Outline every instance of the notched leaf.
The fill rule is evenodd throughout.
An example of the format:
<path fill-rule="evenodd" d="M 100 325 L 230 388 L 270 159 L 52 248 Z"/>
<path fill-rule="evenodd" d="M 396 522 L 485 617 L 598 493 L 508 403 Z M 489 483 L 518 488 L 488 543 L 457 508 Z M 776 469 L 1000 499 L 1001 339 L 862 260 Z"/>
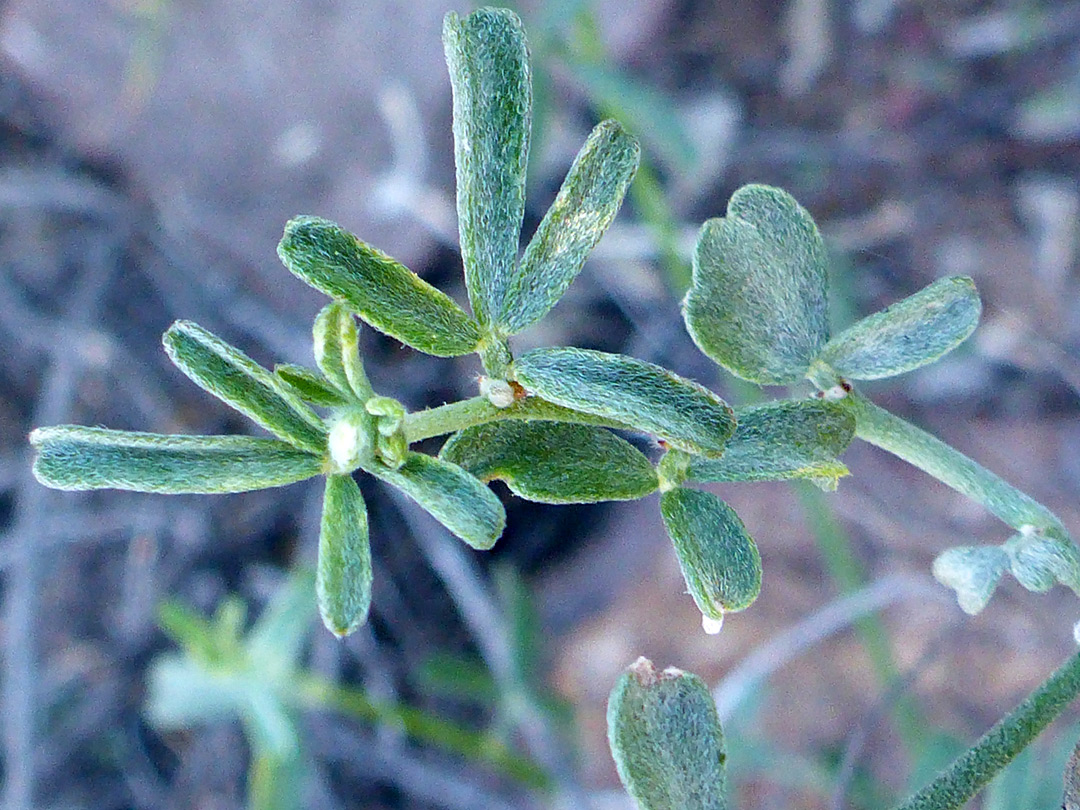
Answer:
<path fill-rule="evenodd" d="M 1045 592 L 1058 583 L 1064 584 L 1080 595 L 1080 549 L 1069 539 L 1033 531 L 1021 531 L 1002 546 L 1008 557 L 1011 572 L 1024 588 L 1035 592 Z"/>
<path fill-rule="evenodd" d="M 328 475 L 326 481 L 319 544 L 316 587 L 320 613 L 325 626 L 338 637 L 343 637 L 353 632 L 366 621 L 370 605 L 373 574 L 365 503 L 356 482 L 349 475 Z"/>
<path fill-rule="evenodd" d="M 453 126 L 457 180 L 457 205 L 462 256 L 471 305 L 480 323 L 487 325 L 499 319 L 516 264 L 525 200 L 525 184 L 531 126 L 532 91 L 528 54 L 523 26 L 512 10 L 483 8 L 463 18 L 452 12 L 444 18 L 443 39 L 453 93 Z"/>
<path fill-rule="evenodd" d="M 848 447 L 854 435 L 855 420 L 850 410 L 839 403 L 809 399 L 781 401 L 739 409 L 735 412 L 736 428 L 719 458 L 691 457 L 686 473 L 691 480 L 702 482 L 750 481 L 806 479 L 835 486 L 837 479 L 848 474 L 848 468 L 836 458 Z"/>
<path fill-rule="evenodd" d="M 505 527 L 505 511 L 497 496 L 483 483 L 456 464 L 415 452 L 408 452 L 402 465 L 395 470 L 381 463 L 365 465 L 364 470 L 400 489 L 453 533 L 472 547 L 481 550 L 491 549 Z"/>
<path fill-rule="evenodd" d="M 755 600 L 760 590 L 762 573 L 760 557 L 756 545 L 733 509 L 712 493 L 678 487 L 662 494 L 660 501 L 661 514 L 666 528 L 673 542 L 688 589 L 705 618 L 722 621 L 724 613 L 743 610 Z"/>
<path fill-rule="evenodd" d="M 732 409 L 715 394 L 702 386 L 655 365 L 621 355 L 573 348 L 535 349 L 514 361 L 513 375 L 528 391 L 561 406 L 611 419 L 656 436 L 687 452 L 709 455 L 719 455 L 735 427 Z"/>
<path fill-rule="evenodd" d="M 556 504 L 630 500 L 643 497 L 655 490 L 658 484 L 656 474 L 648 459 L 629 443 L 605 429 L 585 425 L 537 421 L 504 421 L 468 428 L 451 437 L 440 452 L 441 458 L 459 465 L 482 481 L 501 479 L 518 496 L 533 501 Z"/>
<path fill-rule="evenodd" d="M 195 383 L 281 439 L 305 450 L 320 453 L 325 449 L 326 436 L 322 420 L 288 387 L 277 377 L 237 349 L 196 324 L 188 321 L 176 321 L 164 334 L 163 343 L 170 360 Z"/>
<path fill-rule="evenodd" d="M 555 200 L 543 219 L 524 253 L 519 270 L 512 278 L 498 321 L 508 334 L 515 334 L 541 319 L 559 300 L 580 271 L 586 259 L 614 219 L 639 162 L 640 150 L 637 141 L 615 121 L 607 120 L 596 127 L 577 156 Z"/>
<path fill-rule="evenodd" d="M 420 351 L 437 356 L 457 356 L 472 353 L 480 342 L 480 331 L 476 322 L 452 299 L 379 250 L 363 242 L 334 223 L 315 217 L 305 216 L 290 220 L 278 249 L 279 258 L 291 272 L 316 289 L 340 301 L 371 326 Z"/>
<path fill-rule="evenodd" d="M 673 668 L 657 671 L 648 659 L 640 658 L 618 680 L 609 698 L 607 716 L 609 742 L 621 781 L 642 810 L 726 810 L 726 753 L 723 732 L 715 705 L 706 684 L 695 675 Z"/>
<path fill-rule="evenodd" d="M 239 492 L 281 486 L 318 475 L 322 472 L 322 458 L 280 441 L 242 436 L 177 436 L 121 431 L 79 426 L 57 426 L 36 429 L 29 437 L 38 454 L 32 471 L 43 485 L 64 490 L 122 489 L 131 491 L 174 494 L 209 494 Z"/>
<path fill-rule="evenodd" d="M 938 581 L 956 592 L 959 605 L 966 614 L 975 615 L 983 610 L 994 593 L 1002 575 L 1008 569 L 1009 559 L 1005 551 L 999 546 L 983 546 L 979 547 L 959 547 L 948 549 L 935 559 L 932 570 L 934 576 Z"/>
<path fill-rule="evenodd" d="M 709 220 L 701 228 L 694 254 L 692 284 L 684 303 L 684 319 L 691 337 L 705 354 L 739 377 L 761 384 L 791 384 L 800 380 L 827 341 L 826 286 L 827 253 L 813 218 L 785 191 L 764 185 L 749 185 L 737 190 L 729 202 L 726 217 Z"/>
<path fill-rule="evenodd" d="M 981 302 L 973 281 L 969 277 L 956 277 L 939 279 L 922 290 L 877 313 L 864 318 L 835 337 L 822 350 L 820 360 L 845 378 L 862 380 L 884 378 L 907 372 L 936 360 L 963 342 L 976 328 L 981 312 Z"/>

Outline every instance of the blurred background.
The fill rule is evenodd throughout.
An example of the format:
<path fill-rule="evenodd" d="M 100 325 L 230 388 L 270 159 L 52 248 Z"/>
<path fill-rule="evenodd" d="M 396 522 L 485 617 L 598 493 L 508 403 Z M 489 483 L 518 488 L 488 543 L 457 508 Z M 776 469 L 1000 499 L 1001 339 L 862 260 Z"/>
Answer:
<path fill-rule="evenodd" d="M 716 686 L 729 740 L 735 806 L 761 808 L 883 807 L 919 784 L 1021 698 L 1071 652 L 1080 603 L 1061 589 L 1035 596 L 1007 581 L 981 616 L 967 618 L 929 574 L 931 559 L 947 546 L 1002 542 L 1009 532 L 984 511 L 895 459 L 857 442 L 844 458 L 854 473 L 832 494 L 776 484 L 718 487 L 759 542 L 766 578 L 758 603 L 706 637 L 651 499 L 612 507 L 542 507 L 508 500 L 509 530 L 491 554 L 469 552 L 418 509 L 365 480 L 377 576 L 371 623 L 341 644 L 319 627 L 304 567 L 314 563 L 321 487 L 316 483 L 218 498 L 47 491 L 32 480 L 26 435 L 34 425 L 73 423 L 162 432 L 227 433 L 254 429 L 169 366 L 158 341 L 174 318 L 194 319 L 264 363 L 310 363 L 310 324 L 321 298 L 282 269 L 273 252 L 285 220 L 302 212 L 332 218 L 463 301 L 454 209 L 450 90 L 440 41 L 444 3 L 329 0 L 2 0 L 0 14 L 0 525 L 4 808 L 629 808 L 605 745 L 604 702 L 619 672 L 639 655 L 696 672 Z M 816 216 L 833 254 L 830 282 L 837 328 L 950 274 L 973 275 L 984 300 L 984 320 L 975 337 L 936 366 L 867 388 L 877 401 L 942 437 L 1053 509 L 1073 531 L 1080 529 L 1080 301 L 1077 272 L 1080 200 L 1080 2 L 555 0 L 514 3 L 530 35 L 536 91 L 527 239 L 593 124 L 616 116 L 644 142 L 644 165 L 619 218 L 555 313 L 515 346 L 564 344 L 626 352 L 702 381 L 736 404 L 756 397 L 696 351 L 678 317 L 696 231 L 746 181 L 782 185 Z M 425 357 L 365 329 L 361 343 L 375 388 L 416 410 L 474 394 L 478 363 Z M 1059 807 L 1061 763 L 1079 735 L 1074 716 L 1057 725 L 981 803 L 982 808 Z"/>

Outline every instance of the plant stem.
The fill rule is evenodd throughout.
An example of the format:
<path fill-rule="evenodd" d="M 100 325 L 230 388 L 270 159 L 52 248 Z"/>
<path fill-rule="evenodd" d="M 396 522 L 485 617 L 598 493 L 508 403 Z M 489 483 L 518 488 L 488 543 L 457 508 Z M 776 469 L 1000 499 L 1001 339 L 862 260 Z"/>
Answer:
<path fill-rule="evenodd" d="M 924 431 L 881 408 L 854 391 L 846 399 L 856 416 L 856 436 L 889 452 L 923 470 L 964 495 L 980 503 L 1001 520 L 1018 531 L 1027 527 L 1049 531 L 1063 538 L 1069 536 L 1061 521 L 1048 509 L 955 449 Z"/>
<path fill-rule="evenodd" d="M 1012 712 L 996 724 L 970 749 L 958 758 L 931 783 L 899 806 L 895 810 L 958 810 L 1028 745 L 1080 692 L 1080 653 L 1077 653 L 1055 672 Z"/>

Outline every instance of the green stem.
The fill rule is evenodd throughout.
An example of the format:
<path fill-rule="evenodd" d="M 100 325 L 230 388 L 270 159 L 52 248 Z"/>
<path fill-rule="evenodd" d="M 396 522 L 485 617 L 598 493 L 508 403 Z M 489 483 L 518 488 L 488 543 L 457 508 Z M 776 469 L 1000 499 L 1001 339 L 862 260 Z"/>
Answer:
<path fill-rule="evenodd" d="M 931 783 L 899 806 L 895 810 L 958 810 L 1026 747 L 1051 721 L 1055 719 L 1080 692 L 1080 652 L 1072 657 L 1012 712 L 996 724 L 970 749 L 958 758 Z"/>
<path fill-rule="evenodd" d="M 554 421 L 588 424 L 619 429 L 633 429 L 622 423 L 558 406 L 534 396 L 530 396 L 506 408 L 497 408 L 485 397 L 479 396 L 406 415 L 404 429 L 407 442 L 411 444 L 424 439 L 457 432 L 466 428 L 491 422 L 509 419 Z"/>
<path fill-rule="evenodd" d="M 1001 520 L 1018 531 L 1026 527 L 1047 530 L 1066 539 L 1068 534 L 1062 523 L 1050 510 L 942 441 L 876 405 L 855 391 L 847 399 L 856 417 L 856 436 L 889 452 L 923 470 L 964 495 L 980 503 Z"/>

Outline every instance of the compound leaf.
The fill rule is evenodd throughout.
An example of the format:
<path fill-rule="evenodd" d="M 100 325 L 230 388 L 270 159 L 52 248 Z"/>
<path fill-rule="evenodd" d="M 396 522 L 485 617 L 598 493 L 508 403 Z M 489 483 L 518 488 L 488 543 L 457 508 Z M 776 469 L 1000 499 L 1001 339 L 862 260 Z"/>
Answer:
<path fill-rule="evenodd" d="M 401 490 L 453 533 L 475 549 L 486 550 L 493 546 L 505 527 L 505 511 L 497 496 L 479 480 L 455 464 L 417 452 L 408 452 L 402 465 L 396 470 L 380 463 L 365 465 L 365 470 Z"/>
<path fill-rule="evenodd" d="M 848 468 L 836 458 L 850 443 L 854 435 L 855 419 L 850 410 L 839 403 L 814 399 L 781 401 L 739 409 L 735 412 L 736 428 L 719 458 L 691 457 L 688 468 L 688 478 L 701 482 L 748 481 L 808 479 L 834 487 L 838 478 L 848 474 Z"/>
<path fill-rule="evenodd" d="M 936 360 L 963 342 L 976 327 L 981 311 L 981 302 L 973 281 L 967 277 L 959 276 L 939 279 L 922 290 L 879 312 L 862 319 L 828 342 L 821 353 L 820 360 L 844 377 L 863 380 L 884 378 L 907 372 Z"/>
<path fill-rule="evenodd" d="M 363 242 L 334 223 L 316 217 L 304 216 L 288 221 L 278 249 L 279 258 L 291 272 L 316 289 L 340 301 L 374 328 L 420 351 L 437 356 L 457 356 L 474 352 L 480 340 L 479 326 L 462 308 L 446 295 L 379 250 Z"/>
<path fill-rule="evenodd" d="M 717 711 L 708 688 L 698 676 L 670 667 L 659 673 L 648 659 L 639 658 L 618 680 L 609 698 L 607 714 L 609 742 L 621 781 L 641 810 L 725 810 L 726 754 L 722 729 Z"/>
<path fill-rule="evenodd" d="M 526 249 L 519 269 L 510 282 L 498 321 L 508 334 L 514 334 L 539 320 L 555 305 L 580 271 L 588 255 L 613 221 L 638 165 L 640 150 L 637 141 L 614 120 L 606 120 L 596 127 L 577 156 L 556 198 Z"/>
<path fill-rule="evenodd" d="M 724 613 L 743 610 L 753 602 L 760 590 L 762 573 L 760 557 L 756 546 L 733 509 L 712 493 L 678 487 L 662 494 L 660 501 L 661 514 L 666 528 L 673 542 L 688 589 L 702 613 L 708 619 L 722 621 Z"/>
<path fill-rule="evenodd" d="M 1009 566 L 1009 555 L 999 546 L 982 546 L 978 547 L 957 547 L 946 550 L 933 561 L 932 573 L 938 581 L 956 592 L 959 605 L 966 614 L 975 615 L 983 610 L 994 593 L 1002 575 Z"/>
<path fill-rule="evenodd" d="M 239 492 L 280 486 L 318 475 L 322 472 L 322 458 L 280 441 L 242 436 L 177 436 L 121 431 L 79 426 L 56 426 L 36 429 L 29 437 L 38 454 L 32 470 L 39 481 L 49 487 L 66 490 L 87 490 L 107 488 L 144 492 L 176 494 L 197 493 L 206 494 Z"/>
<path fill-rule="evenodd" d="M 726 217 L 709 220 L 701 228 L 693 258 L 692 284 L 684 303 L 684 319 L 691 337 L 705 354 L 739 377 L 761 384 L 791 384 L 801 379 L 828 339 L 826 308 L 826 253 L 822 238 L 810 215 L 785 191 L 764 185 L 748 185 L 737 190 L 729 202 Z"/>
<path fill-rule="evenodd" d="M 514 361 L 513 374 L 528 391 L 558 405 L 611 419 L 654 435 L 687 452 L 709 455 L 718 455 L 735 429 L 733 411 L 725 402 L 708 389 L 658 366 L 621 355 L 573 348 L 550 348 L 531 351 Z"/>
<path fill-rule="evenodd" d="M 501 479 L 516 495 L 529 500 L 553 504 L 627 500 L 641 498 L 655 490 L 658 484 L 656 473 L 647 458 L 629 443 L 607 430 L 586 425 L 538 421 L 504 421 L 472 427 L 455 434 L 444 446 L 439 457 L 459 465 L 481 480 Z"/>
<path fill-rule="evenodd" d="M 358 350 L 358 331 L 354 317 L 341 303 L 334 302 L 325 306 L 316 317 L 313 328 L 313 346 L 317 364 L 327 380 L 342 392 L 366 400 L 373 393 L 364 371 Z"/>
<path fill-rule="evenodd" d="M 365 503 L 356 483 L 350 475 L 328 475 L 326 481 L 319 544 L 316 590 L 320 612 L 325 626 L 339 638 L 350 634 L 366 621 L 370 605 L 373 574 L 368 531 L 368 521 Z"/>
<path fill-rule="evenodd" d="M 443 40 L 453 93 L 453 126 L 457 180 L 457 202 L 462 256 L 472 309 L 481 323 L 487 325 L 499 319 L 515 267 L 524 211 L 526 171 L 531 126 L 532 90 L 525 34 L 518 16 L 506 9 L 483 8 L 463 18 L 452 12 L 444 19 Z"/>

